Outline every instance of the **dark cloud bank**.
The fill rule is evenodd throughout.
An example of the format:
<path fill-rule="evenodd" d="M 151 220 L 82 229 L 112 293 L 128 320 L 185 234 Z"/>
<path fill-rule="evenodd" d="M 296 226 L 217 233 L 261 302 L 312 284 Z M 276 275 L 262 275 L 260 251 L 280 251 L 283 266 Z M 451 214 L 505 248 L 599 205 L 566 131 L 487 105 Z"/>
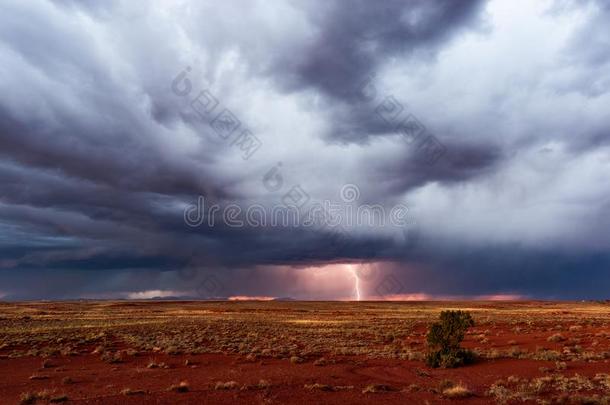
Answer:
<path fill-rule="evenodd" d="M 0 299 L 139 297 L 137 293 L 196 296 L 289 296 L 308 299 L 342 298 L 347 292 L 303 280 L 308 271 L 331 263 L 360 265 L 367 296 L 380 298 L 423 293 L 430 297 L 512 295 L 527 297 L 581 299 L 607 298 L 610 285 L 610 148 L 609 141 L 610 69 L 610 10 L 604 2 L 552 2 L 532 8 L 527 2 L 427 0 L 373 2 L 374 1 L 196 2 L 189 6 L 148 3 L 145 7 L 131 2 L 6 1 L 0 7 Z M 360 189 L 356 204 L 409 207 L 409 225 L 349 227 L 341 238 L 325 227 L 232 227 L 225 224 L 187 226 L 184 212 L 203 195 L 207 203 L 279 206 L 297 183 L 312 201 L 340 201 L 342 185 L 355 183 Z M 259 142 L 253 155 L 232 135 L 225 140 L 214 118 L 225 107 L 242 123 L 236 134 L 247 128 Z M 193 109 L 192 101 L 206 88 L 217 108 L 207 116 Z M 271 168 L 278 167 L 282 182 L 269 186 Z M 171 83 L 188 65 L 187 79 Z"/>

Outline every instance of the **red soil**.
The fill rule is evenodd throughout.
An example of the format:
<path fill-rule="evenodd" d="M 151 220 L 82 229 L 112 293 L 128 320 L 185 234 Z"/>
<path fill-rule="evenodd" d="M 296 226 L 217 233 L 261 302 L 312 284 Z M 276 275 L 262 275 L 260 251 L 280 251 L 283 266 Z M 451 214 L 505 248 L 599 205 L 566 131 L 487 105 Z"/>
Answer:
<path fill-rule="evenodd" d="M 464 383 L 475 395 L 460 402 L 485 404 L 491 402 L 485 393 L 489 386 L 499 379 L 514 375 L 529 378 L 543 376 L 540 366 L 553 367 L 554 362 L 509 359 L 487 360 L 459 369 L 428 369 L 421 362 L 347 357 L 334 358 L 335 363 L 317 367 L 311 362 L 293 364 L 286 360 L 272 359 L 254 362 L 245 362 L 242 357 L 212 354 L 180 356 L 151 353 L 137 356 L 117 364 L 109 364 L 90 354 L 50 357 L 50 366 L 41 369 L 42 358 L 28 357 L 0 360 L 0 397 L 3 404 L 19 403 L 20 394 L 26 392 L 38 392 L 45 389 L 67 395 L 70 403 L 103 404 L 192 404 L 268 403 L 289 404 L 318 403 L 332 404 L 383 403 L 395 404 L 416 403 L 448 403 L 456 400 L 446 399 L 434 391 L 443 379 Z M 570 362 L 569 367 L 563 374 L 568 376 L 576 374 L 592 377 L 597 373 L 608 372 L 610 368 L 607 363 Z M 327 384 L 333 386 L 354 386 L 354 389 L 332 392 L 305 389 L 305 384 Z M 394 392 L 372 393 L 361 393 L 368 384 L 384 384 L 398 390 Z M 240 386 L 232 390 L 214 390 L 216 381 L 236 381 Z M 166 391 L 170 386 L 188 380 L 189 392 L 181 393 Z M 245 385 L 256 385 L 262 379 L 267 380 L 273 385 L 263 389 L 239 389 Z M 166 363 L 170 368 L 149 369 L 145 366 L 152 360 Z M 140 394 L 125 395 L 120 392 L 127 388 L 146 391 Z M 69 385 L 61 382 L 66 376 L 73 380 Z M 48 378 L 29 380 L 31 375 L 43 376 Z M 193 365 L 185 365 L 186 358 Z"/>

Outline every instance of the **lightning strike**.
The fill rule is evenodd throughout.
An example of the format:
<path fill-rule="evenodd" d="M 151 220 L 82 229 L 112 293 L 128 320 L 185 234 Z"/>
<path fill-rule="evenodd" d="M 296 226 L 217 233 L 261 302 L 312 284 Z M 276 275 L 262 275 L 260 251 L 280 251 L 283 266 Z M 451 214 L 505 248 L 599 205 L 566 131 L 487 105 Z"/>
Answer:
<path fill-rule="evenodd" d="M 352 265 L 347 265 L 347 270 L 353 275 L 354 279 L 354 289 L 356 296 L 356 300 L 359 301 L 361 300 L 361 295 L 360 291 L 359 278 L 356 272 L 356 271 Z"/>

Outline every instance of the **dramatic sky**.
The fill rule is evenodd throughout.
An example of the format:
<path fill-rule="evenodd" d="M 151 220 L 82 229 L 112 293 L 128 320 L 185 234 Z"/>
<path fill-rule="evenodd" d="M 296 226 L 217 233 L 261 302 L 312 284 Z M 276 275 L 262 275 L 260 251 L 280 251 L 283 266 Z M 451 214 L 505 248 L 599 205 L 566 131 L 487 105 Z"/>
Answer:
<path fill-rule="evenodd" d="M 480 298 L 609 298 L 610 282 L 610 3 L 602 0 L 514 0 L 194 1 L 2 0 L 0 4 L 0 299 L 147 298 L 156 296 L 223 297 L 290 297 L 300 299 L 387 299 Z M 319 221 L 314 225 L 243 221 L 244 212 L 256 205 L 259 214 L 295 204 L 300 214 L 323 202 L 342 207 L 340 225 Z M 362 206 L 382 208 L 386 220 L 398 213 L 399 223 L 349 221 Z"/>

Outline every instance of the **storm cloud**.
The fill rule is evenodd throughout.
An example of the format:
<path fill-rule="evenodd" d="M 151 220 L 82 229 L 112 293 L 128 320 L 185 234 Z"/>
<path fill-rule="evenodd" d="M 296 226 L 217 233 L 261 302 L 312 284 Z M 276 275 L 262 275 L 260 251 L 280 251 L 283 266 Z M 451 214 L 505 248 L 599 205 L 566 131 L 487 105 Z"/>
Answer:
<path fill-rule="evenodd" d="M 469 297 L 605 298 L 610 284 L 610 52 L 610 9 L 604 1 L 450 1 L 309 1 L 149 2 L 145 6 L 126 1 L 8 1 L 0 3 L 0 299 L 68 298 L 145 298 L 157 295 L 205 298 L 238 296 L 313 299 L 344 299 L 352 297 L 352 272 L 361 279 L 364 297 L 379 299 Z M 259 206 L 264 212 L 296 204 L 302 216 L 324 201 L 346 208 L 341 226 L 248 224 L 233 227 L 221 213 Z M 408 207 L 407 219 L 399 225 L 357 224 L 349 222 L 360 207 L 382 207 L 386 221 L 396 207 Z M 196 211 L 203 196 L 207 207 L 218 206 L 209 216 Z M 188 215 L 201 216 L 195 227 Z"/>

